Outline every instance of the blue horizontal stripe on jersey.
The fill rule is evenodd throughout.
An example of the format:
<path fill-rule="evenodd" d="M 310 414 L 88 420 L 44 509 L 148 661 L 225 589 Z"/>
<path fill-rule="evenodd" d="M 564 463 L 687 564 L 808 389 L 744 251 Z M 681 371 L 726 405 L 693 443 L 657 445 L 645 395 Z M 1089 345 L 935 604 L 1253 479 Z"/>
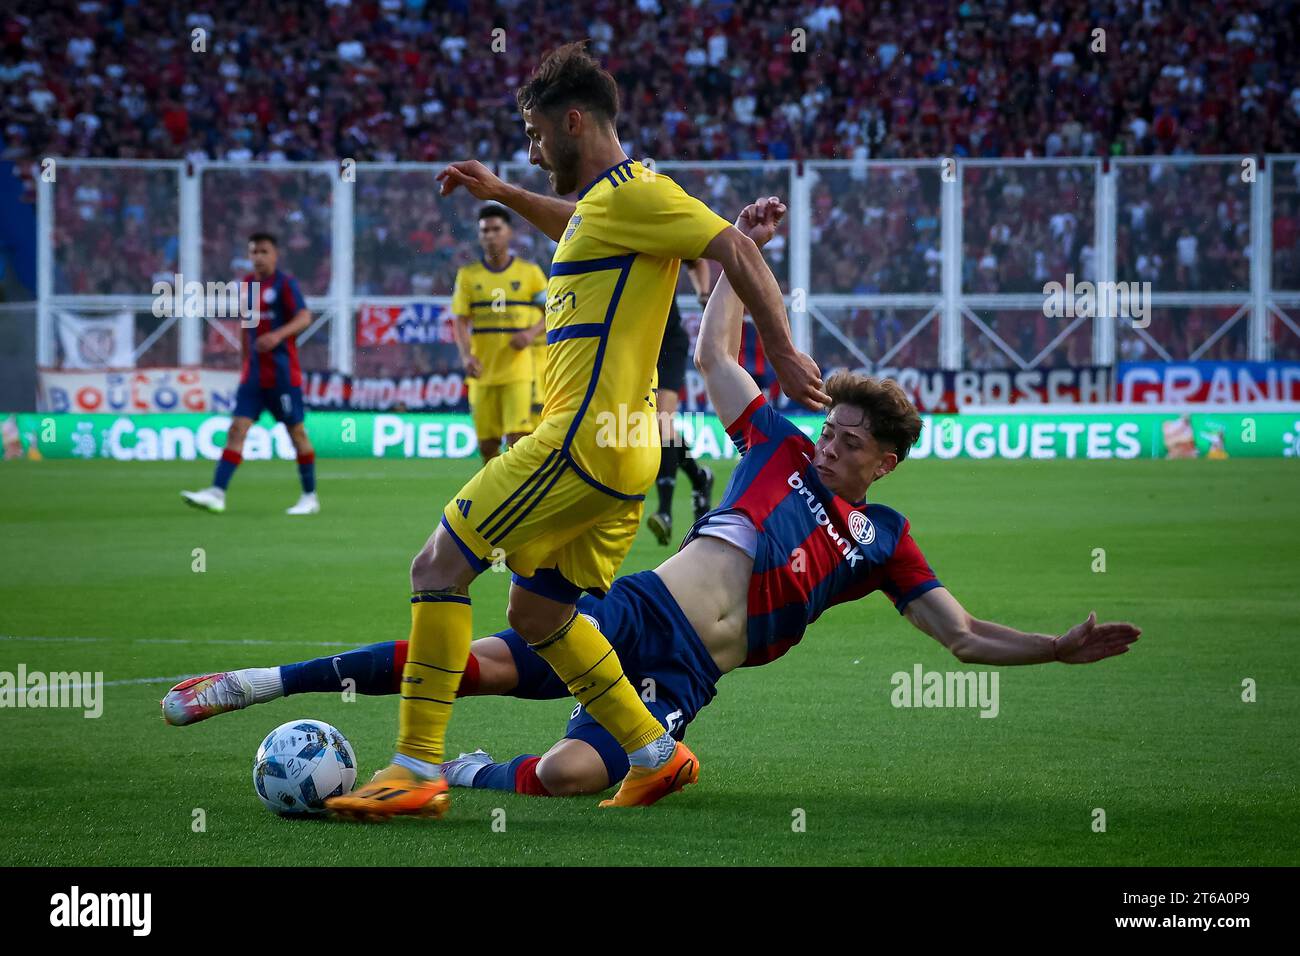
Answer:
<path fill-rule="evenodd" d="M 549 275 L 553 277 L 559 275 L 572 275 L 626 268 L 635 258 L 636 252 L 623 255 L 584 260 L 560 261 L 552 263 Z"/>
<path fill-rule="evenodd" d="M 546 331 L 546 341 L 548 345 L 565 339 L 589 337 L 598 337 L 604 334 L 605 327 L 604 323 L 581 323 Z"/>

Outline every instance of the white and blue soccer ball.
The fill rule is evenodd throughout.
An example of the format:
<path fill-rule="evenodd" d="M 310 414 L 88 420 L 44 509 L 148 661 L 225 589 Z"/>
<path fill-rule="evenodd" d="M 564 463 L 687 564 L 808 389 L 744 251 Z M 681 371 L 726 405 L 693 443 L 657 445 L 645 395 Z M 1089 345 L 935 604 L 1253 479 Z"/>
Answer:
<path fill-rule="evenodd" d="M 282 724 L 267 735 L 257 751 L 253 768 L 253 782 L 257 795 L 270 810 L 282 815 L 315 814 L 325 812 L 324 799 L 349 793 L 356 781 L 356 759 L 352 746 L 340 731 L 325 722 L 311 719 L 299 719 Z"/>

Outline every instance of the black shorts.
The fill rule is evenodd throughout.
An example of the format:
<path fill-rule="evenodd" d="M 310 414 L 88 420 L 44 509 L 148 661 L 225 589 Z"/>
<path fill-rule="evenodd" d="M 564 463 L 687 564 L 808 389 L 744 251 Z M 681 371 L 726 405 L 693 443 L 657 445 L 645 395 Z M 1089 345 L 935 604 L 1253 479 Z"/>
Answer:
<path fill-rule="evenodd" d="M 682 324 L 681 316 L 674 298 L 670 309 L 657 363 L 658 389 L 677 392 L 684 387 L 688 356 L 690 345 L 689 336 Z"/>

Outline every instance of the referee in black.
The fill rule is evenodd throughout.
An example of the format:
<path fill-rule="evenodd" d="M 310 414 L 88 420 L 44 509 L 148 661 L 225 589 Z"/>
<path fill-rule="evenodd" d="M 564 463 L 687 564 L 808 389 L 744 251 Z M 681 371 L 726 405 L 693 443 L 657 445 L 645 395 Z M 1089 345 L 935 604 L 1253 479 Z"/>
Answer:
<path fill-rule="evenodd" d="M 692 505 L 696 521 L 711 508 L 714 477 L 710 469 L 700 465 L 690 456 L 689 449 L 679 442 L 674 429 L 673 418 L 679 406 L 679 392 L 684 386 L 691 345 L 674 294 L 657 364 L 658 387 L 657 400 L 661 440 L 661 464 L 656 482 L 659 500 L 658 509 L 647 519 L 647 524 L 661 545 L 669 545 L 672 532 L 672 504 L 676 482 L 676 473 L 680 468 L 692 483 Z M 706 260 L 692 260 L 683 263 L 701 305 L 707 304 L 711 281 L 710 269 Z"/>

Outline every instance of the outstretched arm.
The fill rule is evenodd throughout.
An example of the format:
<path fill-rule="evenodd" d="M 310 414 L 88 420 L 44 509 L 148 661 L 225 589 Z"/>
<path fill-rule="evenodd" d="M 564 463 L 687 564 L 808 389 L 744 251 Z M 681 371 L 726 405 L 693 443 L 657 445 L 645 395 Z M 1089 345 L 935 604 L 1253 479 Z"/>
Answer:
<path fill-rule="evenodd" d="M 938 640 L 962 662 L 993 665 L 1020 665 L 1058 661 L 1077 664 L 1094 662 L 1125 653 L 1142 631 L 1128 622 L 1110 622 L 1097 624 L 1095 611 L 1085 621 L 1059 636 L 1023 632 L 997 623 L 973 618 L 946 588 L 938 587 L 913 600 L 903 613 L 914 626 Z"/>
<path fill-rule="evenodd" d="M 697 338 L 694 361 L 704 378 L 709 399 L 724 427 L 730 426 L 761 391 L 751 376 L 738 362 L 744 307 L 724 272 L 717 282 L 705 308 Z M 758 250 L 775 234 L 786 210 L 784 204 L 773 198 L 760 200 L 744 209 L 736 221 L 736 228 Z"/>
<path fill-rule="evenodd" d="M 558 243 L 575 209 L 575 204 L 559 198 L 534 193 L 503 181 L 480 162 L 472 160 L 451 163 L 436 176 L 441 185 L 441 195 L 447 196 L 461 186 L 479 200 L 497 202 L 517 212 L 550 238 Z"/>
<path fill-rule="evenodd" d="M 768 197 L 746 207 L 735 227 L 720 231 L 704 250 L 702 257 L 719 262 L 730 289 L 750 311 L 768 359 L 785 393 L 792 399 L 816 411 L 830 405 L 830 399 L 822 389 L 823 382 L 820 371 L 811 357 L 797 350 L 792 341 L 780 288 L 760 252 L 758 245 L 741 225 L 747 215 L 768 215 L 767 210 L 779 205 L 783 216 L 785 206 L 775 197 Z"/>

